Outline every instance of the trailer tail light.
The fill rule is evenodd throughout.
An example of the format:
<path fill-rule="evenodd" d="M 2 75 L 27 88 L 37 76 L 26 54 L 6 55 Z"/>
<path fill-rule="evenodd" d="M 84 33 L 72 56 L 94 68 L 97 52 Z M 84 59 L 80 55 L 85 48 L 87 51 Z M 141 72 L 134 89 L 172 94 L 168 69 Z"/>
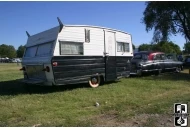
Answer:
<path fill-rule="evenodd" d="M 26 68 L 24 67 L 23 66 L 20 70 L 26 71 Z"/>
<path fill-rule="evenodd" d="M 57 62 L 53 62 L 52 64 L 54 67 L 58 65 L 58 63 Z"/>
<path fill-rule="evenodd" d="M 49 66 L 45 66 L 47 67 L 45 68 L 41 71 L 45 71 L 50 72 L 50 70 Z"/>

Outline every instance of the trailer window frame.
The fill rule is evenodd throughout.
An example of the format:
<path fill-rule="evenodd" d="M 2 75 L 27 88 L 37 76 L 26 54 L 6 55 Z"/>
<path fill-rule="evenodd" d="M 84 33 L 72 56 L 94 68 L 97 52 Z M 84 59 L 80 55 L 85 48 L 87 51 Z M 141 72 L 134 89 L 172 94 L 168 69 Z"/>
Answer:
<path fill-rule="evenodd" d="M 89 29 L 85 29 L 85 42 L 88 43 L 90 42 L 90 30 Z"/>
<path fill-rule="evenodd" d="M 117 52 L 130 52 L 130 43 L 126 42 L 117 42 Z M 126 44 L 128 46 L 126 50 Z M 120 45 L 119 46 L 119 44 L 120 44 Z"/>
<path fill-rule="evenodd" d="M 84 55 L 84 43 L 82 42 L 68 41 L 59 41 L 60 55 Z M 71 44 L 79 45 L 79 49 L 77 53 L 62 53 L 63 49 L 62 51 L 62 44 L 68 44 L 73 45 Z M 82 48 L 80 53 L 80 47 L 83 47 Z M 74 50 L 69 50 L 72 51 Z M 81 43 L 81 46 L 80 45 Z"/>

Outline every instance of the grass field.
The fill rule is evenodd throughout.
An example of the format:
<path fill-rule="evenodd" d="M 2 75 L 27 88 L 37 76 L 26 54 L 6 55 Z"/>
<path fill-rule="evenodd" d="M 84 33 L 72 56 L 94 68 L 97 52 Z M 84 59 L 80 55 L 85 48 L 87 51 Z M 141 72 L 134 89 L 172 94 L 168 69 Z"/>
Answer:
<path fill-rule="evenodd" d="M 107 83 L 95 89 L 88 87 L 88 85 L 84 84 L 51 87 L 43 86 L 33 86 L 27 87 L 17 81 L 17 79 L 23 78 L 22 72 L 18 69 L 22 67 L 15 64 L 0 64 L 0 126 L 74 126 L 173 126 L 173 104 L 178 102 L 181 103 L 188 103 L 190 107 L 190 76 L 187 69 L 180 73 L 169 73 L 156 76 L 149 76 L 125 78 L 115 82 Z M 96 102 L 100 103 L 99 107 L 95 106 Z"/>

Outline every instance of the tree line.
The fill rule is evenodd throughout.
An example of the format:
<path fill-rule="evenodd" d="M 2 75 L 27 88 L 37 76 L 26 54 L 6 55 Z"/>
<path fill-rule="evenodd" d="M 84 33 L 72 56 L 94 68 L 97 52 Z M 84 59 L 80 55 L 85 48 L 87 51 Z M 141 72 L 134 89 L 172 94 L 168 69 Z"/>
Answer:
<path fill-rule="evenodd" d="M 165 41 L 160 41 L 162 42 L 158 42 L 157 44 L 153 44 L 149 43 L 151 44 L 145 43 L 141 44 L 138 48 L 139 51 L 160 51 L 166 53 L 174 53 L 179 55 L 181 54 L 186 55 L 190 54 L 190 42 L 185 43 L 183 49 L 184 50 L 180 50 L 180 47 L 176 44 L 170 41 L 171 42 Z"/>
<path fill-rule="evenodd" d="M 22 58 L 24 53 L 25 47 L 25 46 L 20 45 L 17 50 L 13 47 L 15 46 L 3 44 L 1 45 L 0 46 L 0 58 L 6 58 L 4 57 L 13 58 L 17 58 L 15 57 L 19 58 Z"/>
<path fill-rule="evenodd" d="M 182 53 L 179 46 L 176 44 L 170 41 L 171 42 L 164 41 L 162 41 L 156 44 L 141 44 L 139 47 L 139 51 L 159 51 L 167 53 L 173 53 L 180 54 Z"/>
<path fill-rule="evenodd" d="M 140 50 L 138 51 L 158 51 L 166 53 L 170 53 L 181 54 L 190 54 L 190 42 L 184 44 L 183 50 L 180 50 L 180 47 L 176 44 L 170 41 L 169 42 L 167 41 L 160 41 L 162 42 L 158 42 L 157 44 L 153 44 L 149 43 L 151 44 L 144 43 L 140 45 L 138 49 Z"/>

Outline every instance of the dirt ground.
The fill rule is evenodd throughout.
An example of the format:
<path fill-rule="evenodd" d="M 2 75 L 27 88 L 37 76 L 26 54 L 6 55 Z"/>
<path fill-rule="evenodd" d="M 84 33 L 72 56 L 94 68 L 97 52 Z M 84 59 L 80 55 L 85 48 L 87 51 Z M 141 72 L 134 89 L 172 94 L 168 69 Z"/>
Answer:
<path fill-rule="evenodd" d="M 126 120 L 127 121 L 120 122 L 118 121 L 116 116 L 114 115 L 102 115 L 97 118 L 102 120 L 97 120 L 97 122 L 96 126 L 105 127 L 174 127 L 174 118 L 172 114 L 140 114 L 141 115 L 136 115 L 130 119 Z M 188 120 L 188 127 L 190 123 L 190 120 Z"/>

